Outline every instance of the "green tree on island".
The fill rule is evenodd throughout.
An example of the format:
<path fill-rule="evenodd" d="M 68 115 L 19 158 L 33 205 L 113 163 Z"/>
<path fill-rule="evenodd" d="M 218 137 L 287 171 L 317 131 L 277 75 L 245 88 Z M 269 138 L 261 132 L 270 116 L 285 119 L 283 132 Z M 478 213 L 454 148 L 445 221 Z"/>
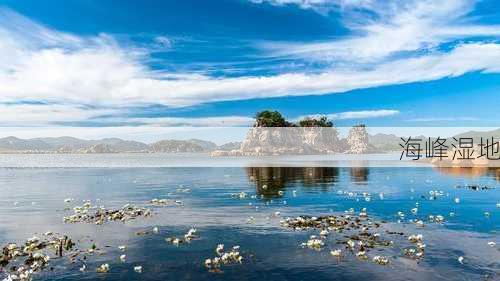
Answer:
<path fill-rule="evenodd" d="M 298 122 L 298 125 L 288 121 L 284 118 L 280 112 L 276 111 L 265 110 L 257 113 L 255 117 L 256 118 L 255 127 L 308 127 L 333 127 L 333 122 L 329 120 L 326 116 L 316 117 L 306 117 Z"/>
<path fill-rule="evenodd" d="M 255 127 L 291 127 L 295 126 L 294 124 L 287 121 L 285 119 L 278 111 L 272 111 L 267 110 L 256 113 L 256 119 Z"/>
<path fill-rule="evenodd" d="M 303 119 L 299 121 L 299 126 L 302 127 L 333 127 L 333 122 L 329 120 L 328 119 L 326 116 L 322 116 L 317 118 L 310 117 L 306 117 Z"/>

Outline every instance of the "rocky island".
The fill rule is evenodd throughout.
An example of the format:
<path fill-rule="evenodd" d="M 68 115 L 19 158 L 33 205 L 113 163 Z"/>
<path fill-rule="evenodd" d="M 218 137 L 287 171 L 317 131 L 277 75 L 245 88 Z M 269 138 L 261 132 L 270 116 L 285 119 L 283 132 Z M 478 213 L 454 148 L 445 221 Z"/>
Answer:
<path fill-rule="evenodd" d="M 326 116 L 316 117 L 307 117 L 296 123 L 288 122 L 278 111 L 262 111 L 257 114 L 254 126 L 249 130 L 245 139 L 238 149 L 228 150 L 216 150 L 211 153 L 212 156 L 253 156 L 276 155 L 294 155 L 317 154 L 340 153 L 350 153 L 359 154 L 368 152 L 373 148 L 368 145 L 368 134 L 364 125 L 360 125 L 354 126 L 349 132 L 347 139 L 340 139 L 338 135 L 338 131 L 333 124 Z"/>

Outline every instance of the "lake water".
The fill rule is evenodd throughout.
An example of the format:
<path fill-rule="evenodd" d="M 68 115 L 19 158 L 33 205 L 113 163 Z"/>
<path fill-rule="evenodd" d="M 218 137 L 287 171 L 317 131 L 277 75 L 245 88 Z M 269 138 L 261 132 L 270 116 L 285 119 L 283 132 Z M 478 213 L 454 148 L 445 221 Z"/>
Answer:
<path fill-rule="evenodd" d="M 500 210 L 499 173 L 495 170 L 474 171 L 468 170 L 441 170 L 411 167 L 340 167 L 134 167 L 63 168 L 0 168 L 0 245 L 12 242 L 21 243 L 34 235 L 41 237 L 48 231 L 68 235 L 77 243 L 76 248 L 83 252 L 71 263 L 67 257 L 53 257 L 47 269 L 34 275 L 35 280 L 297 280 L 500 280 Z M 393 245 L 367 250 L 368 260 L 360 259 L 344 245 L 347 233 L 331 231 L 323 240 L 324 245 L 319 251 L 300 246 L 312 236 L 320 234 L 318 229 L 294 230 L 283 226 L 280 221 L 287 217 L 330 215 L 344 215 L 352 207 L 356 215 L 364 207 L 372 220 L 382 223 L 382 228 L 376 231 L 385 239 L 393 241 Z M 90 199 L 93 204 L 115 209 L 129 203 L 153 209 L 153 215 L 124 222 L 111 222 L 100 225 L 89 223 L 63 223 L 63 217 L 73 213 L 72 208 Z M 228 248 L 238 244 L 244 262 L 222 266 L 220 271 L 210 271 L 204 265 L 205 259 L 216 256 L 215 248 L 220 242 Z M 407 239 L 410 234 L 422 234 L 426 245 L 424 258 L 416 260 L 404 254 L 404 249 L 411 246 Z M 192 227 L 197 227 L 199 238 L 177 246 L 164 240 L 168 237 L 181 237 Z M 153 197 L 182 201 L 182 205 L 152 206 L 148 203 Z M 376 254 L 389 258 L 389 265 L 378 265 L 371 260 Z M 110 264 L 109 273 L 97 273 L 95 268 L 104 263 Z M 342 249 L 342 259 L 334 258 L 329 252 L 334 249 Z M 429 215 L 444 217 L 444 223 L 430 222 Z M 91 254 L 87 252 L 93 244 L 100 250 Z M 142 265 L 142 273 L 134 272 L 134 266 Z M 424 221 L 423 227 L 414 224 L 415 219 Z M 118 258 L 121 254 L 127 254 L 125 263 Z M 126 251 L 119 251 L 118 245 L 127 245 Z M 410 212 L 418 204 L 417 214 Z M 65 198 L 73 198 L 73 202 L 64 202 Z M 153 227 L 158 227 L 158 233 L 152 232 Z M 84 263 L 87 270 L 79 271 Z M 247 196 L 237 197 L 243 191 Z"/>

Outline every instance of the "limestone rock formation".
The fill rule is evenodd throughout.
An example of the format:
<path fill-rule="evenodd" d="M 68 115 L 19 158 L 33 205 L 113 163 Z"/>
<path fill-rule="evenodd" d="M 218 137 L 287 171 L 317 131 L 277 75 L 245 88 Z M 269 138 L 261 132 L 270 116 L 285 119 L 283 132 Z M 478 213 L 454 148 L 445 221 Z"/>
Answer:
<path fill-rule="evenodd" d="M 361 154 L 367 152 L 368 148 L 368 133 L 367 133 L 365 125 L 357 125 L 350 129 L 347 139 L 347 142 L 349 146 L 349 151 L 348 149 L 347 153 L 356 154 Z"/>
<path fill-rule="evenodd" d="M 252 156 L 275 155 L 292 155 L 321 154 L 338 152 L 338 134 L 336 129 L 332 127 L 286 127 L 282 128 L 272 127 L 254 127 L 249 130 L 245 139 L 239 149 L 228 151 L 216 151 L 212 152 L 211 156 Z"/>

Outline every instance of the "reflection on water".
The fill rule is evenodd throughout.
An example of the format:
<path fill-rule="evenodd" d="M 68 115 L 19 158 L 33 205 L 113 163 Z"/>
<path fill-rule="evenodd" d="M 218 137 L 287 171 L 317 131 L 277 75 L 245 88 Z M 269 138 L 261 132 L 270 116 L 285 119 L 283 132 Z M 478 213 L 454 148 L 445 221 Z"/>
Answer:
<path fill-rule="evenodd" d="M 352 182 L 353 182 L 357 184 L 365 184 L 368 182 L 369 170 L 368 168 L 364 167 L 354 167 L 349 169 Z"/>
<path fill-rule="evenodd" d="M 339 168 L 333 167 L 248 167 L 246 169 L 247 175 L 250 181 L 255 183 L 257 192 L 257 194 L 262 195 L 266 198 L 281 197 L 281 193 L 289 186 L 301 185 L 306 188 L 309 187 L 322 187 L 326 189 L 328 185 L 336 182 L 338 178 Z"/>
<path fill-rule="evenodd" d="M 500 196 L 497 170 L 474 171 L 468 170 L 437 170 L 430 168 L 281 168 L 277 167 L 224 168 L 86 168 L 0 169 L 0 245 L 10 242 L 21 242 L 28 238 L 48 231 L 67 234 L 79 243 L 79 249 L 89 249 L 93 243 L 106 251 L 102 254 L 88 255 L 85 261 L 88 271 L 79 272 L 83 260 L 77 260 L 73 263 L 53 257 L 54 270 L 35 276 L 35 280 L 211 280 L 215 279 L 228 280 L 303 280 L 313 278 L 322 280 L 497 280 L 500 266 L 499 230 L 500 220 Z M 302 215 L 319 216 L 327 214 L 341 215 L 352 207 L 357 215 L 363 207 L 374 220 L 387 222 L 384 227 L 392 231 L 423 235 L 426 246 L 424 259 L 418 262 L 403 256 L 400 244 L 409 242 L 406 236 L 393 236 L 394 246 L 368 253 L 370 260 L 361 261 L 346 248 L 344 258 L 340 261 L 330 255 L 330 250 L 342 247 L 335 242 L 346 234 L 332 231 L 325 240 L 326 246 L 321 252 L 298 247 L 312 235 L 318 235 L 318 230 L 292 231 L 281 226 L 280 219 Z M 74 206 L 83 205 L 83 200 L 91 200 L 93 205 L 116 208 L 128 203 L 153 209 L 154 216 L 125 222 L 113 222 L 102 225 L 88 224 L 64 224 L 61 217 L 71 214 Z M 203 265 L 204 260 L 215 255 L 214 248 L 220 243 L 230 246 L 240 244 L 245 263 L 223 267 L 224 274 L 210 273 Z M 182 237 L 194 225 L 201 236 L 188 244 L 176 246 L 165 242 L 166 237 Z M 163 198 L 184 203 L 164 206 L 152 206 L 147 203 L 154 198 Z M 370 261 L 375 254 L 387 255 L 391 261 L 388 266 L 377 265 Z M 109 263 L 110 271 L 103 275 L 95 272 L 95 268 L 103 263 Z M 456 187 L 468 185 L 487 186 L 490 188 L 474 190 Z M 429 217 L 443 216 L 444 223 L 432 222 Z M 143 265 L 143 273 L 134 272 L 133 266 Z M 118 251 L 118 245 L 128 245 L 126 252 Z M 414 220 L 422 220 L 426 226 L 418 227 Z M 125 262 L 120 261 L 119 256 L 125 253 L 127 257 Z M 158 227 L 158 234 L 151 231 L 154 226 Z M 75 200 L 65 203 L 66 197 Z M 462 263 L 457 260 L 461 255 L 464 259 Z M 233 196 L 243 193 L 248 196 Z M 496 242 L 493 247 L 487 242 Z"/>
<path fill-rule="evenodd" d="M 484 176 L 488 176 L 495 177 L 496 181 L 500 181 L 500 168 L 492 167 L 464 167 L 466 168 L 458 167 L 437 167 L 435 169 L 444 174 L 448 174 L 454 176 L 478 177 Z"/>
<path fill-rule="evenodd" d="M 284 192 L 287 187 L 294 186 L 298 184 L 306 188 L 319 188 L 327 191 L 329 187 L 337 182 L 339 177 L 339 168 L 335 167 L 248 167 L 246 169 L 249 180 L 255 183 L 258 195 L 262 195 L 267 199 L 275 197 L 281 197 L 280 193 Z M 369 168 L 365 167 L 349 167 L 344 169 L 349 169 L 350 179 L 354 184 L 367 184 L 369 179 Z"/>

